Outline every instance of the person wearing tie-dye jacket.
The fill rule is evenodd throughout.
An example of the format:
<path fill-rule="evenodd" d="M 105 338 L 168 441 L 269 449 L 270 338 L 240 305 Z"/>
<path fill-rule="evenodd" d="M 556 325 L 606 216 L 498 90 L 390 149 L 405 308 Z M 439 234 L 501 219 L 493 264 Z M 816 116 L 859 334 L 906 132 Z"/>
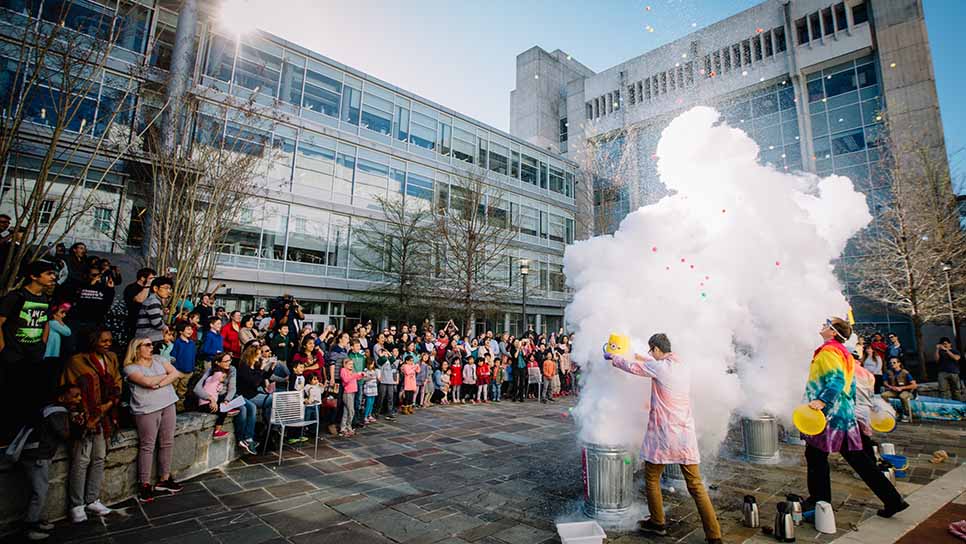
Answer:
<path fill-rule="evenodd" d="M 634 354 L 633 360 L 626 360 L 620 356 L 604 352 L 605 359 L 609 359 L 614 367 L 635 375 L 651 379 L 651 398 L 648 425 L 640 455 L 645 463 L 645 489 L 650 518 L 639 523 L 642 532 L 663 536 L 667 534 L 660 481 L 665 464 L 678 464 L 685 478 L 686 486 L 698 509 L 707 541 L 713 543 L 721 543 L 721 530 L 712 504 L 701 478 L 699 468 L 700 458 L 690 400 L 690 371 L 671 350 L 670 341 L 665 334 L 657 333 L 648 340 L 649 351 L 647 355 Z"/>
<path fill-rule="evenodd" d="M 825 322 L 820 332 L 824 342 L 813 354 L 806 391 L 809 406 L 824 413 L 828 422 L 821 433 L 811 436 L 805 435 L 806 449 L 808 498 L 803 506 L 803 511 L 814 510 L 815 502 L 822 501 L 831 503 L 831 488 L 828 455 L 834 452 L 839 452 L 886 507 L 876 512 L 881 517 L 889 517 L 909 506 L 885 477 L 876 467 L 873 460 L 863 452 L 861 432 L 855 415 L 856 389 L 856 362 L 843 344 L 852 334 L 851 325 L 845 320 L 834 317 Z"/>

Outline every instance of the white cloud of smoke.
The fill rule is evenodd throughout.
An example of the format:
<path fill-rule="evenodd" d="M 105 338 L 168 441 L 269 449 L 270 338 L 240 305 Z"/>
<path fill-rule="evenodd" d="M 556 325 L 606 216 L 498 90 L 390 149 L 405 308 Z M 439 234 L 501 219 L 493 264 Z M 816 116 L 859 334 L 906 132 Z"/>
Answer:
<path fill-rule="evenodd" d="M 580 427 L 581 441 L 639 447 L 645 425 L 650 382 L 613 369 L 601 358 L 601 347 L 612 331 L 630 334 L 639 353 L 647 350 L 645 342 L 652 333 L 663 332 L 669 335 L 674 350 L 692 372 L 692 406 L 702 453 L 715 453 L 726 435 L 732 413 L 752 415 L 765 411 L 787 421 L 802 396 L 812 353 L 819 343 L 818 329 L 829 315 L 845 316 L 848 306 L 831 263 L 843 250 L 847 241 L 871 220 L 864 196 L 845 177 L 783 172 L 757 162 L 758 145 L 742 131 L 720 122 L 715 110 L 700 106 L 678 116 L 664 131 L 657 148 L 658 174 L 672 195 L 627 215 L 616 234 L 574 243 L 565 253 L 565 275 L 576 293 L 568 309 L 568 322 L 577 339 L 573 358 L 584 365 L 582 396 L 573 413 Z"/>

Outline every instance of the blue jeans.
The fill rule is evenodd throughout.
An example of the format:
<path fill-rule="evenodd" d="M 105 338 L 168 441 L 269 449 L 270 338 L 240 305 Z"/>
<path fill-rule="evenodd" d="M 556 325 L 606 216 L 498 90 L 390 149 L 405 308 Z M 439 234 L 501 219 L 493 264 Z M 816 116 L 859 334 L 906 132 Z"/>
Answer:
<path fill-rule="evenodd" d="M 273 403 L 273 396 L 265 393 L 260 393 L 249 400 L 262 412 L 262 421 L 267 424 L 270 420 Z"/>
<path fill-rule="evenodd" d="M 245 399 L 245 403 L 239 407 L 239 412 L 234 418 L 236 438 L 241 441 L 252 439 L 254 435 L 254 431 L 256 415 L 256 408 L 254 403 L 250 399 Z"/>
<path fill-rule="evenodd" d="M 372 414 L 375 403 L 376 396 L 369 396 L 365 396 L 365 400 L 364 419 L 368 419 Z"/>
<path fill-rule="evenodd" d="M 491 383 L 492 391 L 492 400 L 497 401 L 501 401 L 501 391 L 502 383 Z"/>

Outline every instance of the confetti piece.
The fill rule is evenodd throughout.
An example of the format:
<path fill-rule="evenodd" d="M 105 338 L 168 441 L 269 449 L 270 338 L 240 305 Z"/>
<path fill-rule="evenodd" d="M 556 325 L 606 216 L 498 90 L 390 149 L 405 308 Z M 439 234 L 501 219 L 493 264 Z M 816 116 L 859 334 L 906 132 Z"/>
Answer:
<path fill-rule="evenodd" d="M 631 460 L 629 457 L 627 457 L 624 459 L 624 463 L 627 465 L 630 465 L 632 461 Z"/>
<path fill-rule="evenodd" d="M 756 29 L 756 33 L 760 34 L 761 33 L 763 32 L 763 28 L 759 27 L 757 28 Z"/>
<path fill-rule="evenodd" d="M 780 261 L 776 261 L 775 264 L 776 266 L 780 266 L 781 262 L 780 264 Z"/>
<path fill-rule="evenodd" d="M 685 258 L 681 258 L 680 261 L 681 262 L 683 263 L 687 261 L 686 260 Z"/>
<path fill-rule="evenodd" d="M 697 23 L 696 22 L 692 22 L 691 25 L 692 29 L 693 28 L 697 26 Z"/>
<path fill-rule="evenodd" d="M 656 253 L 658 250 L 659 249 L 655 246 L 651 248 L 652 252 Z"/>
<path fill-rule="evenodd" d="M 709 74 L 711 78 L 716 77 L 716 72 L 713 70 Z"/>
<path fill-rule="evenodd" d="M 694 264 L 690 265 L 690 269 L 694 269 L 694 265 L 692 265 Z"/>
<path fill-rule="evenodd" d="M 722 209 L 721 211 L 722 213 L 726 213 L 726 209 Z"/>
<path fill-rule="evenodd" d="M 702 281 L 699 285 L 699 287 L 704 287 L 705 284 Z"/>
<path fill-rule="evenodd" d="M 896 63 L 894 62 L 893 61 L 890 65 L 890 68 L 894 68 L 896 67 Z"/>
<path fill-rule="evenodd" d="M 647 11 L 651 11 L 652 7 L 648 5 L 648 6 L 645 7 L 646 12 Z"/>

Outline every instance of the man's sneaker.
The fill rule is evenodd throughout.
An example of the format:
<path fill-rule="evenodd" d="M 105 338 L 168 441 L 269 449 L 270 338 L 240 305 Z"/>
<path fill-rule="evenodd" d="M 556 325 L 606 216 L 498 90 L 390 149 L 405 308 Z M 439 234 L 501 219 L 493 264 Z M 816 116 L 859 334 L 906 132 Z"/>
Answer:
<path fill-rule="evenodd" d="M 49 533 L 40 529 L 38 525 L 35 524 L 27 528 L 25 532 L 25 536 L 28 541 L 40 541 L 48 539 L 51 535 Z"/>
<path fill-rule="evenodd" d="M 227 437 L 229 433 L 223 430 L 215 430 L 212 434 L 212 438 L 215 440 L 223 439 L 223 438 Z"/>
<path fill-rule="evenodd" d="M 292 438 L 290 438 L 286 439 L 286 443 L 289 445 L 295 445 L 299 443 L 300 443 L 300 438 L 296 437 Z"/>
<path fill-rule="evenodd" d="M 158 482 L 155 486 L 155 490 L 166 491 L 171 493 L 175 493 L 179 492 L 183 490 L 183 485 L 178 483 L 174 481 L 172 477 L 167 478 L 169 479 Z"/>
<path fill-rule="evenodd" d="M 654 523 L 650 518 L 639 521 L 638 526 L 640 531 L 647 534 L 651 534 L 661 536 L 666 536 L 667 532 L 666 525 Z"/>
<path fill-rule="evenodd" d="M 897 513 L 902 511 L 908 508 L 909 504 L 903 500 L 897 505 L 892 506 L 881 509 L 877 511 L 877 516 L 885 518 L 890 518 Z"/>
<path fill-rule="evenodd" d="M 50 523 L 49 521 L 41 520 L 34 524 L 32 526 L 38 529 L 42 532 L 50 532 L 55 528 L 54 524 Z"/>
<path fill-rule="evenodd" d="M 260 444 L 257 442 L 252 438 L 251 438 L 247 440 L 250 449 L 253 453 L 257 453 L 257 449 Z"/>
<path fill-rule="evenodd" d="M 242 440 L 237 443 L 239 448 L 240 448 L 247 454 L 252 455 L 255 453 L 251 448 L 249 443 L 245 440 Z"/>
<path fill-rule="evenodd" d="M 143 503 L 147 503 L 152 502 L 155 498 L 155 494 L 151 485 L 146 483 L 142 483 L 139 489 L 138 496 L 138 500 Z"/>
<path fill-rule="evenodd" d="M 70 508 L 70 518 L 73 523 L 81 523 L 87 521 L 87 516 L 86 511 L 83 505 Z"/>
<path fill-rule="evenodd" d="M 113 511 L 111 509 L 102 504 L 100 500 L 96 500 L 86 506 L 86 510 L 91 513 L 100 516 L 104 516 L 109 514 Z"/>

